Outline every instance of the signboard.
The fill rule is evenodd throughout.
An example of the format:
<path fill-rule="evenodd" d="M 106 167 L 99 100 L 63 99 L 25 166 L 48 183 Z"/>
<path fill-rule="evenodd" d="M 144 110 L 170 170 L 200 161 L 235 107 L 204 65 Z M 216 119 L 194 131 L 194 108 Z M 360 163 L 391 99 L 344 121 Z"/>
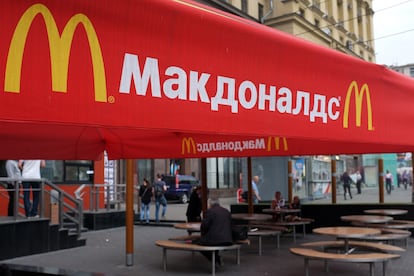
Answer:
<path fill-rule="evenodd" d="M 128 1 L 34 0 L 22 1 L 3 0 L 0 4 L 0 29 L 2 36 L 0 47 L 0 151 L 4 158 L 23 158 L 86 159 L 98 157 L 105 149 L 110 159 L 153 157 L 266 156 L 320 153 L 401 152 L 412 151 L 414 144 L 408 127 L 414 117 L 411 106 L 414 88 L 414 81 L 387 69 L 299 39 L 250 21 L 189 1 L 142 0 L 134 3 Z"/>

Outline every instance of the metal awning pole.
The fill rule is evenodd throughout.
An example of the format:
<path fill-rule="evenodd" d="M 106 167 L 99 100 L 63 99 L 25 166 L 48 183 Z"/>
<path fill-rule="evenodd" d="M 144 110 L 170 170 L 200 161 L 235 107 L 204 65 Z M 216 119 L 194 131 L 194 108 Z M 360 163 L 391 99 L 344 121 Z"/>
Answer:
<path fill-rule="evenodd" d="M 134 257 L 133 254 L 134 235 L 133 231 L 134 227 L 134 210 L 133 212 L 134 204 L 134 160 L 130 159 L 126 159 L 126 177 L 127 175 L 126 182 L 126 266 L 132 266 Z"/>
<path fill-rule="evenodd" d="M 247 170 L 248 180 L 247 178 L 248 184 L 247 182 L 248 192 L 248 214 L 253 214 L 254 212 L 253 201 L 252 180 L 252 162 L 251 157 L 248 157 L 247 162 L 248 167 Z"/>

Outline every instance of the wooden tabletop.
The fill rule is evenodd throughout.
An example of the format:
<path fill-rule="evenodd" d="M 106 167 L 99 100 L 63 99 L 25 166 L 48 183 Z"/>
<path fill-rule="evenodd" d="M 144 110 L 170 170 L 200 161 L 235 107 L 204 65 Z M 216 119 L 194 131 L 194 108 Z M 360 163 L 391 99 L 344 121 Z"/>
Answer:
<path fill-rule="evenodd" d="M 368 224 L 371 223 L 385 223 L 389 222 L 393 220 L 393 218 L 389 216 L 371 215 L 349 215 L 347 216 L 341 216 L 341 220 L 351 222 L 356 222 Z"/>
<path fill-rule="evenodd" d="M 301 211 L 301 209 L 294 209 L 284 208 L 272 209 L 268 208 L 270 209 L 263 209 L 262 212 L 265 213 L 277 214 L 286 213 L 300 213 Z"/>
<path fill-rule="evenodd" d="M 174 228 L 186 230 L 199 231 L 200 231 L 201 223 L 197 222 L 192 222 L 190 223 L 182 223 L 174 224 Z"/>
<path fill-rule="evenodd" d="M 389 216 L 398 215 L 402 215 L 408 213 L 408 210 L 400 209 L 367 209 L 369 210 L 364 210 L 364 213 L 369 214 L 373 214 Z"/>
<path fill-rule="evenodd" d="M 271 214 L 254 214 L 242 213 L 238 213 L 236 214 L 232 214 L 232 219 L 237 219 L 249 221 L 255 221 L 267 220 L 271 218 L 269 215 Z"/>
<path fill-rule="evenodd" d="M 381 230 L 373 228 L 357 227 L 320 227 L 322 228 L 317 228 L 313 229 L 313 232 L 319 234 L 329 235 L 342 238 L 358 238 L 367 236 L 372 235 L 377 235 L 381 233 Z"/>

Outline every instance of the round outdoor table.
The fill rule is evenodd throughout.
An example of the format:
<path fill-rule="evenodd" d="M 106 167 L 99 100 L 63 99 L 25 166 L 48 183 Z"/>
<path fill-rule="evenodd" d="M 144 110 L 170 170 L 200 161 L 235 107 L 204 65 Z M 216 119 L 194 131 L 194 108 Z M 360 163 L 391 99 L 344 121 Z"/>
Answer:
<path fill-rule="evenodd" d="M 277 215 L 275 214 L 280 215 L 280 220 L 283 222 L 286 214 L 291 214 L 300 213 L 301 211 L 301 209 L 296 209 L 282 208 L 278 208 L 276 209 L 263 209 L 262 212 L 268 214 Z"/>
<path fill-rule="evenodd" d="M 386 216 L 390 216 L 407 214 L 408 212 L 408 210 L 400 209 L 367 209 L 369 210 L 364 210 L 364 213 L 369 214 L 373 214 Z"/>
<path fill-rule="evenodd" d="M 381 232 L 381 230 L 373 228 L 357 227 L 320 227 L 322 228 L 317 228 L 313 229 L 314 233 L 333 236 L 344 239 L 344 244 L 345 252 L 349 252 L 349 239 L 352 238 L 359 238 L 368 236 L 373 235 L 379 235 Z"/>
<path fill-rule="evenodd" d="M 238 213 L 236 214 L 232 214 L 232 219 L 244 220 L 249 221 L 261 221 L 270 219 L 270 214 L 254 214 L 242 213 Z"/>
<path fill-rule="evenodd" d="M 371 215 L 349 215 L 347 216 L 341 216 L 341 220 L 351 222 L 355 222 L 365 224 L 372 224 L 383 223 L 387 223 L 393 220 L 393 218 L 389 216 Z"/>
<path fill-rule="evenodd" d="M 198 232 L 200 231 L 201 223 L 197 222 L 192 222 L 190 223 L 182 223 L 174 224 L 174 228 L 179 229 L 187 230 L 193 232 Z"/>

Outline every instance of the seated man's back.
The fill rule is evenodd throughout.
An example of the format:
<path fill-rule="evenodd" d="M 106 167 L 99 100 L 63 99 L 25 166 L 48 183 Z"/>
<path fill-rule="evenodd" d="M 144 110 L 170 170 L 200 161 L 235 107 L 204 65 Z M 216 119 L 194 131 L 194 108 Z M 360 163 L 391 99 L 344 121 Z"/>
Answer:
<path fill-rule="evenodd" d="M 205 213 L 204 218 L 201 225 L 201 234 L 200 243 L 208 245 L 227 245 L 232 244 L 231 216 L 230 212 L 226 209 L 220 206 L 217 200 L 212 199 L 210 202 L 211 206 Z"/>

